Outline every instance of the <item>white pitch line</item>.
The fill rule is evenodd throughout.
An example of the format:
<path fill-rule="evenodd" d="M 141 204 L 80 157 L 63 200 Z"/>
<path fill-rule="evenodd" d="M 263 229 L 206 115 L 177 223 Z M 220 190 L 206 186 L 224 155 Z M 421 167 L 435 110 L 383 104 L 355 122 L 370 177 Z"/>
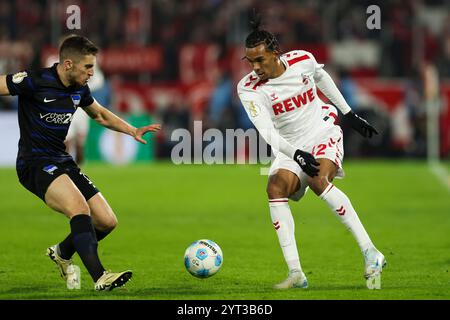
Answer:
<path fill-rule="evenodd" d="M 450 176 L 446 168 L 441 164 L 437 162 L 432 162 L 428 164 L 431 171 L 438 179 L 447 189 L 450 193 Z"/>

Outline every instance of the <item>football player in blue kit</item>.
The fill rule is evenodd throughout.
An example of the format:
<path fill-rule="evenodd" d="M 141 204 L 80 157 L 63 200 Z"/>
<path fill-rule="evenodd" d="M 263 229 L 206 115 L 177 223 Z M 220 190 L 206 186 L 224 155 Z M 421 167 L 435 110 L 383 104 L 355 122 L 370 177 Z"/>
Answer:
<path fill-rule="evenodd" d="M 93 75 L 98 49 L 90 40 L 82 36 L 72 35 L 65 39 L 59 48 L 59 63 L 55 63 L 52 67 L 35 70 L 28 70 L 14 74 L 0 75 L 0 95 L 18 95 L 18 113 L 20 132 L 16 169 L 20 183 L 27 189 L 43 200 L 48 207 L 63 214 L 70 219 L 70 233 L 62 242 L 47 248 L 47 254 L 56 264 L 69 289 L 79 288 L 80 279 L 79 268 L 73 264 L 71 258 L 77 252 L 93 280 L 95 290 L 109 290 L 123 285 L 133 276 L 131 271 L 114 272 L 108 271 L 103 267 L 97 252 L 98 242 L 107 236 L 117 224 L 116 216 L 106 200 L 88 177 L 80 169 L 66 150 L 64 142 L 75 110 L 80 107 L 99 124 L 110 129 L 130 135 L 138 142 L 146 144 L 142 136 L 148 132 L 156 132 L 161 128 L 160 124 L 153 124 L 138 128 L 131 125 L 101 105 L 91 96 L 88 81 Z"/>

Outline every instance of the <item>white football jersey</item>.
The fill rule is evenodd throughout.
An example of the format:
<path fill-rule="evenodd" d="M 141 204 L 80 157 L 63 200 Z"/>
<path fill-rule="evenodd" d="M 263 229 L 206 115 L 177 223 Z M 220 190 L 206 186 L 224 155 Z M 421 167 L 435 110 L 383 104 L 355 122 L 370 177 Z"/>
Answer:
<path fill-rule="evenodd" d="M 280 148 L 276 148 L 291 157 L 295 151 L 313 143 L 315 137 L 322 131 L 334 125 L 331 121 L 324 121 L 323 110 L 324 102 L 317 96 L 314 74 L 324 66 L 317 63 L 314 57 L 311 53 L 301 50 L 296 50 L 283 54 L 280 58 L 286 69 L 282 75 L 276 78 L 260 81 L 257 75 L 254 71 L 245 76 L 238 84 L 237 89 L 239 97 L 249 117 L 265 140 L 274 147 L 263 133 L 264 129 L 269 130 L 271 125 L 281 138 Z M 283 148 L 284 141 L 291 146 Z"/>

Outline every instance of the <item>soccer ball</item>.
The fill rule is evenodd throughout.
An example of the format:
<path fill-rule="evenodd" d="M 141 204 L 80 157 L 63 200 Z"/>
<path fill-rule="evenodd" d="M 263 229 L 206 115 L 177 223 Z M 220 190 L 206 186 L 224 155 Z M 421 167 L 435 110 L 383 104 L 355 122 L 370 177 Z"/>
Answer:
<path fill-rule="evenodd" d="M 218 272 L 221 267 L 223 263 L 223 256 L 221 248 L 213 241 L 206 239 L 202 239 L 194 242 L 186 249 L 184 256 L 184 263 L 187 270 L 190 273 L 194 276 L 200 278 L 207 278 L 212 276 Z"/>

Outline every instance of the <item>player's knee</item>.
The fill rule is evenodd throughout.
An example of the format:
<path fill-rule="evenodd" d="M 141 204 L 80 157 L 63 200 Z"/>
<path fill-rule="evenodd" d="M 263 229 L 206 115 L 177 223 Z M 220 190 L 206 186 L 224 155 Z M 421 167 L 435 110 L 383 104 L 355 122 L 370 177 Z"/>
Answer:
<path fill-rule="evenodd" d="M 310 179 L 309 184 L 310 188 L 313 190 L 316 195 L 321 195 L 326 188 L 329 184 L 330 183 L 328 177 L 329 176 L 323 175 L 319 176 L 317 176 L 313 178 Z"/>
<path fill-rule="evenodd" d="M 272 183 L 268 183 L 266 191 L 269 198 L 269 199 L 284 198 L 289 196 L 287 190 L 286 186 L 282 185 L 283 184 Z"/>
<path fill-rule="evenodd" d="M 107 217 L 103 217 L 100 221 L 97 220 L 95 225 L 96 229 L 97 229 L 103 232 L 111 232 L 117 225 L 118 221 L 115 215 L 111 215 Z"/>
<path fill-rule="evenodd" d="M 117 225 L 118 221 L 116 217 L 114 216 L 112 217 L 111 217 L 105 222 L 104 227 L 104 231 L 106 231 L 111 232 Z"/>

